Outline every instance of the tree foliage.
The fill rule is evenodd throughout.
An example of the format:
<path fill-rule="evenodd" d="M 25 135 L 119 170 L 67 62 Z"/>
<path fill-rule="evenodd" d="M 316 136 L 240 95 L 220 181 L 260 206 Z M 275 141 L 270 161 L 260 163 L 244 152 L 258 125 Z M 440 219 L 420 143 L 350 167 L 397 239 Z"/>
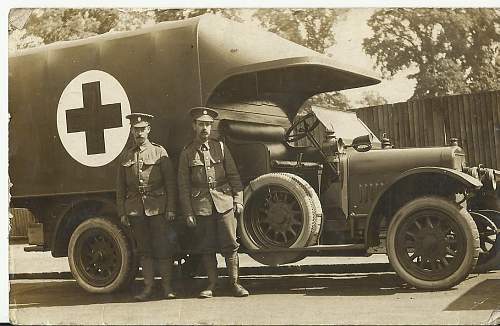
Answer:
<path fill-rule="evenodd" d="M 487 8 L 473 9 L 434 9 L 430 8 L 414 9 L 399 8 L 377 10 L 367 23 L 375 33 L 372 37 L 364 39 L 363 44 L 365 52 L 376 59 L 376 65 L 386 77 L 393 77 L 396 73 L 409 69 L 416 69 L 416 73 L 409 74 L 408 78 L 417 80 L 413 98 L 418 98 L 479 91 L 500 88 L 500 66 L 497 59 L 500 54 L 500 10 Z"/>
<path fill-rule="evenodd" d="M 170 9 L 166 10 L 144 9 L 120 9 L 116 8 L 104 9 L 86 9 L 45 8 L 33 10 L 24 26 L 21 30 L 13 23 L 9 25 L 10 49 L 20 49 L 61 41 L 80 39 L 112 31 L 134 30 L 158 22 L 185 19 L 209 13 L 220 15 L 235 20 L 240 20 L 236 9 L 220 9 L 216 8 L 198 9 Z M 15 16 L 15 12 L 11 12 L 11 16 Z"/>
<path fill-rule="evenodd" d="M 33 12 L 26 25 L 26 29 L 27 33 L 41 38 L 45 44 L 63 40 L 70 40 L 79 39 L 104 33 L 109 31 L 117 24 L 119 11 L 116 9 L 48 9 L 38 9 Z"/>
<path fill-rule="evenodd" d="M 377 106 L 387 104 L 388 102 L 385 98 L 375 91 L 365 91 L 364 93 L 363 91 L 361 98 L 358 102 L 358 104 L 362 107 Z"/>
<path fill-rule="evenodd" d="M 328 48 L 335 44 L 335 36 L 333 26 L 347 10 L 345 9 L 258 9 L 253 15 L 261 24 L 266 29 L 294 42 L 302 45 L 322 53 Z"/>
<path fill-rule="evenodd" d="M 160 9 L 154 10 L 157 22 L 168 21 L 180 20 L 194 17 L 199 16 L 205 14 L 210 14 L 219 15 L 224 17 L 230 19 L 241 22 L 240 14 L 240 10 L 236 9 L 212 8 L 188 8 L 184 9 Z"/>

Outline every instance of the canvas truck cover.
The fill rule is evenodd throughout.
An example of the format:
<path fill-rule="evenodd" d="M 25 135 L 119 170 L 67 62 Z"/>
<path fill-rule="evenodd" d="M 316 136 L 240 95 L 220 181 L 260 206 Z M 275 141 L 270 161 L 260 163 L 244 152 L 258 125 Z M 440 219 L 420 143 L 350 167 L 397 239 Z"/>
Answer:
<path fill-rule="evenodd" d="M 208 15 L 182 21 L 162 23 L 133 32 L 109 33 L 87 39 L 57 43 L 34 49 L 24 50 L 9 58 L 9 178 L 12 183 L 11 194 L 14 198 L 114 191 L 117 161 L 129 138 L 129 125 L 124 116 L 131 112 L 144 112 L 157 116 L 152 124 L 152 140 L 166 147 L 170 154 L 175 157 L 190 138 L 190 125 L 188 111 L 192 106 L 235 103 L 259 99 L 276 103 L 275 108 L 262 113 L 287 121 L 292 118 L 303 101 L 317 93 L 371 85 L 379 82 L 376 78 L 339 65 L 323 55 L 264 31 L 212 15 Z M 247 111 L 240 106 L 235 109 L 223 109 L 220 118 L 251 120 L 260 112 Z"/>

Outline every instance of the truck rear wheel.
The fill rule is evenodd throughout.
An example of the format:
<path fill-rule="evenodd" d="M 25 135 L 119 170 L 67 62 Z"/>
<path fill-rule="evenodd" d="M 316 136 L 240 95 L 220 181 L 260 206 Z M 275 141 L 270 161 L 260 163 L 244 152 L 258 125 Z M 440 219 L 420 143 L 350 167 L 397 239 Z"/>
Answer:
<path fill-rule="evenodd" d="M 68 255 L 71 272 L 80 286 L 89 292 L 96 293 L 110 293 L 119 289 L 129 283 L 135 274 L 136 270 L 133 259 L 131 247 L 129 241 L 123 231 L 118 226 L 108 219 L 101 217 L 96 217 L 87 220 L 80 224 L 73 233 L 70 239 L 68 249 Z"/>
<path fill-rule="evenodd" d="M 429 196 L 418 198 L 406 204 L 397 211 L 389 226 L 387 236 L 387 250 L 390 263 L 401 278 L 417 288 L 436 290 L 448 289 L 463 281 L 473 269 L 477 262 L 479 253 L 479 234 L 473 219 L 465 209 L 460 207 L 455 203 L 442 198 Z"/>
<path fill-rule="evenodd" d="M 293 174 L 287 173 L 270 173 L 259 177 L 252 181 L 245 190 L 245 200 L 244 211 L 239 218 L 240 233 L 242 244 L 249 249 L 294 248 L 301 248 L 316 244 L 319 236 L 322 220 L 322 211 L 319 199 L 313 188 L 303 179 Z M 304 253 L 288 252 L 278 253 L 253 253 L 249 255 L 254 259 L 264 265 L 277 265 L 295 262 L 305 258 Z"/>

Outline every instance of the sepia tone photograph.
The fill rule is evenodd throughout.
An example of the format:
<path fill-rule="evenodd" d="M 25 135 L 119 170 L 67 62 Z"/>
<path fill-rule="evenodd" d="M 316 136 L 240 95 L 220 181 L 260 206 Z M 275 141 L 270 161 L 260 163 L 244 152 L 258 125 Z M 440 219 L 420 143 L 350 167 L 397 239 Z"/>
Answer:
<path fill-rule="evenodd" d="M 10 323 L 18 325 L 44 324 L 129 325 L 169 324 L 252 325 L 324 324 L 371 325 L 500 325 L 500 9 L 493 7 L 462 8 L 362 7 L 199 8 L 121 7 L 73 7 L 10 8 L 8 14 L 8 279 L 9 285 L 8 306 Z"/>

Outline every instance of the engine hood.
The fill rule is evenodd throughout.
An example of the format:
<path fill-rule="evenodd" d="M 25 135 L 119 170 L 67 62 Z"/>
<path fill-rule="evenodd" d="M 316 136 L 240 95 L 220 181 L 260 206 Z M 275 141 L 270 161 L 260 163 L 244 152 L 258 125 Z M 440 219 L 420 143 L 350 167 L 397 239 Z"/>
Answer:
<path fill-rule="evenodd" d="M 380 179 L 385 175 L 392 175 L 397 172 L 401 173 L 410 169 L 418 167 L 445 167 L 462 171 L 462 166 L 465 161 L 465 155 L 463 150 L 457 146 L 449 147 L 410 148 L 404 149 L 389 149 L 373 150 L 364 153 L 352 152 L 348 152 L 349 168 L 349 174 L 363 175 L 364 174 L 371 175 L 376 174 Z"/>

